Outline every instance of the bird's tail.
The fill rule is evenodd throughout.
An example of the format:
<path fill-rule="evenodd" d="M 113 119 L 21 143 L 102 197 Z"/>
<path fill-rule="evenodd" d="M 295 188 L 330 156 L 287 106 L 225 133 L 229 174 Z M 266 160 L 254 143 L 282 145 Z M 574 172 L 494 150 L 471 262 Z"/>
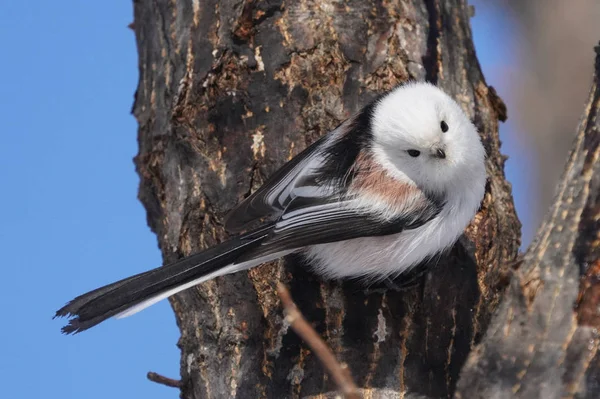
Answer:
<path fill-rule="evenodd" d="M 113 316 L 118 318 L 129 316 L 169 296 L 215 277 L 239 271 L 276 258 L 273 254 L 256 258 L 247 255 L 258 247 L 270 232 L 270 228 L 266 227 L 231 239 L 204 251 L 190 256 L 175 263 L 135 275 L 97 289 L 77 297 L 56 312 L 55 317 L 70 317 L 69 324 L 62 328 L 62 332 L 66 334 L 81 332 L 92 327 Z M 243 256 L 243 261 L 236 263 Z"/>

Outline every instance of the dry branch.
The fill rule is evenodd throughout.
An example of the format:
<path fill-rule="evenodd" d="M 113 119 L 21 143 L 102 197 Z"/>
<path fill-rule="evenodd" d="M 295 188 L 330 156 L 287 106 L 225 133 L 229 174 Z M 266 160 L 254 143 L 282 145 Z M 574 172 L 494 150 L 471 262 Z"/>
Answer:
<path fill-rule="evenodd" d="M 177 388 L 181 388 L 181 381 L 179 380 L 172 379 L 159 374 L 155 372 L 148 372 L 147 375 L 147 379 L 153 382 L 170 387 Z"/>
<path fill-rule="evenodd" d="M 357 387 L 352 378 L 350 370 L 346 364 L 340 364 L 335 357 L 331 350 L 306 320 L 294 302 L 288 290 L 282 283 L 278 283 L 277 291 L 285 310 L 286 316 L 286 320 L 297 334 L 306 342 L 319 358 L 336 383 L 340 392 L 344 394 L 347 399 L 360 399 Z"/>

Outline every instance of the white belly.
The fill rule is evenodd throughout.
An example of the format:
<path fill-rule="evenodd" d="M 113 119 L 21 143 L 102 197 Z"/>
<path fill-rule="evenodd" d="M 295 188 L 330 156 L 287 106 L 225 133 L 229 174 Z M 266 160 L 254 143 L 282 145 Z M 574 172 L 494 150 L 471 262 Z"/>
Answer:
<path fill-rule="evenodd" d="M 316 272 L 328 278 L 355 277 L 364 277 L 370 280 L 379 280 L 389 277 L 394 277 L 404 272 L 450 247 L 455 243 L 470 220 L 474 212 L 470 212 L 461 215 L 453 214 L 452 210 L 445 209 L 433 220 L 418 228 L 387 236 L 359 238 L 345 241 L 323 244 L 308 247 L 303 251 Z"/>

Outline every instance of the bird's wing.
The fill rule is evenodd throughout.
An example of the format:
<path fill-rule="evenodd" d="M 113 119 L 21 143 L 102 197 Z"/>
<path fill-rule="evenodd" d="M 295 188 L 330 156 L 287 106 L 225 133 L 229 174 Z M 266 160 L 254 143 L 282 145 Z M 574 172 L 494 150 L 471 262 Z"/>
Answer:
<path fill-rule="evenodd" d="M 438 215 L 444 204 L 424 194 L 403 212 L 392 218 L 386 218 L 361 205 L 357 198 L 340 198 L 335 196 L 325 197 L 298 197 L 294 198 L 280 217 L 275 223 L 270 234 L 262 243 L 260 247 L 254 249 L 239 261 L 296 249 L 307 246 L 364 237 L 380 236 L 398 233 L 404 230 L 416 228 L 428 222 Z"/>
<path fill-rule="evenodd" d="M 278 219 L 293 200 L 298 196 L 319 198 L 337 195 L 341 198 L 347 188 L 346 183 L 346 176 L 351 170 L 361 149 L 368 145 L 371 134 L 371 120 L 376 102 L 373 101 L 359 112 L 343 122 L 335 129 L 322 137 L 284 165 L 271 176 L 259 189 L 244 200 L 225 217 L 225 228 L 230 232 L 239 232 L 246 229 L 257 222 L 272 222 Z"/>
<path fill-rule="evenodd" d="M 256 251 L 252 251 L 243 259 L 255 257 L 259 253 L 271 253 L 298 248 L 310 245 L 361 237 L 391 234 L 422 225 L 436 216 L 443 206 L 443 199 L 426 193 L 413 184 L 401 182 L 393 178 L 374 160 L 370 152 L 371 120 L 375 101 L 351 118 L 310 146 L 282 167 L 261 187 L 230 212 L 226 217 L 225 226 L 229 232 L 239 232 L 260 221 L 263 227 L 269 225 L 273 228 L 269 236 Z M 386 202 L 393 210 L 393 218 L 385 217 L 375 209 L 366 206 L 365 198 L 360 196 L 366 193 L 377 202 Z"/>
<path fill-rule="evenodd" d="M 245 229 L 254 223 L 262 219 L 275 220 L 281 216 L 293 197 L 293 189 L 301 189 L 303 178 L 319 168 L 324 163 L 324 156 L 323 151 L 332 135 L 336 133 L 337 129 L 315 142 L 280 168 L 258 189 L 229 212 L 225 219 L 225 229 L 230 232 L 238 232 Z"/>

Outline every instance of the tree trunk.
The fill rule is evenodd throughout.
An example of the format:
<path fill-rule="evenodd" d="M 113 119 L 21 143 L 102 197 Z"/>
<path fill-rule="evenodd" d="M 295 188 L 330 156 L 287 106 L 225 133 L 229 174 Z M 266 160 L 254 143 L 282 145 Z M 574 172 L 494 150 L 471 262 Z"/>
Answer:
<path fill-rule="evenodd" d="M 211 281 L 170 298 L 180 331 L 182 398 L 254 397 L 287 398 L 314 396 L 336 390 L 319 362 L 284 322 L 274 282 L 287 283 L 299 307 L 340 359 L 349 365 L 357 383 L 371 397 L 402 397 L 408 392 L 437 398 L 453 396 L 460 371 L 472 348 L 482 339 L 506 284 L 507 270 L 518 254 L 520 228 L 503 171 L 504 159 L 499 151 L 498 122 L 506 117 L 504 105 L 484 79 L 475 56 L 469 24 L 470 7 L 462 0 L 292 0 L 172 0 L 136 1 L 134 27 L 138 43 L 140 78 L 133 111 L 139 123 L 139 154 L 135 160 L 141 179 L 139 195 L 167 263 L 223 240 L 222 216 L 282 164 L 353 113 L 375 95 L 407 79 L 431 80 L 455 97 L 480 130 L 486 151 L 489 179 L 481 209 L 457 245 L 416 280 L 416 284 L 402 291 L 373 290 L 352 282 L 324 282 L 312 275 L 297 256 Z"/>
<path fill-rule="evenodd" d="M 552 207 L 514 276 L 484 340 L 471 355 L 462 373 L 457 398 L 600 398 L 600 392 L 600 284 L 600 46 L 596 48 L 597 54 L 594 80 L 588 101 L 579 125 L 575 142 L 569 158 Z"/>

